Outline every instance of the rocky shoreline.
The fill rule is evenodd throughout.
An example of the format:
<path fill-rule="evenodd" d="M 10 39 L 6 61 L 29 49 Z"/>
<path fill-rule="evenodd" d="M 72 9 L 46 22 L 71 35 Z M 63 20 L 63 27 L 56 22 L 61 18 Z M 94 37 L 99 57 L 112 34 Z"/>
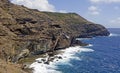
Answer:
<path fill-rule="evenodd" d="M 75 47 L 70 47 L 59 51 L 61 51 L 61 52 L 56 54 L 52 56 L 45 55 L 47 56 L 43 58 L 38 58 L 28 67 L 30 68 L 34 69 L 33 70 L 32 69 L 33 73 L 40 73 L 44 72 L 45 73 L 50 73 L 48 72 L 53 73 L 62 73 L 56 70 L 57 69 L 58 69 L 57 65 L 58 66 L 62 64 L 69 64 L 70 66 L 70 63 L 69 63 L 72 59 L 77 60 L 81 60 L 79 57 L 75 56 L 75 54 L 83 52 L 93 52 L 94 50 L 87 48 L 86 48 L 79 46 L 73 46 Z M 89 44 L 88 46 L 90 46 Z"/>
<path fill-rule="evenodd" d="M 45 12 L 41 12 L 37 10 L 33 9 L 30 9 L 23 6 L 13 4 L 8 0 L 0 0 L 0 59 L 6 62 L 15 63 L 15 64 L 20 62 L 18 61 L 24 60 L 27 58 L 31 58 L 35 56 L 43 54 L 47 52 L 52 53 L 56 50 L 62 49 L 65 48 L 76 45 L 84 46 L 88 44 L 85 44 L 80 41 L 76 41 L 76 38 L 91 38 L 97 36 L 107 36 L 110 34 L 108 30 L 103 26 L 99 24 L 96 24 L 85 19 L 79 15 L 75 13 L 59 13 Z"/>

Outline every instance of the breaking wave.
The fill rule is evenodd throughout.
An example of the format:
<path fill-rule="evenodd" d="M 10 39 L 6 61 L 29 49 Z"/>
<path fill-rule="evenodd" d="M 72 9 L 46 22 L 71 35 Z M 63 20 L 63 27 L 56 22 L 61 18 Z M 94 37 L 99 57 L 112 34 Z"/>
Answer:
<path fill-rule="evenodd" d="M 59 69 L 58 66 L 59 65 L 63 64 L 64 66 L 64 64 L 71 65 L 73 64 L 70 64 L 70 60 L 73 59 L 77 60 L 81 60 L 80 57 L 75 56 L 76 53 L 87 52 L 93 52 L 94 50 L 88 48 L 84 48 L 80 46 L 76 46 L 74 47 L 70 47 L 60 51 L 64 52 L 54 56 L 59 56 L 63 58 L 61 59 L 55 58 L 53 61 L 48 64 L 44 64 L 44 62 L 39 63 L 38 61 L 42 61 L 40 60 L 44 58 L 39 58 L 35 60 L 37 61 L 33 63 L 30 65 L 30 69 L 31 67 L 33 69 L 33 73 L 62 73 L 62 72 L 57 70 Z M 93 46 L 91 45 L 90 45 L 88 46 Z M 43 59 L 48 59 L 46 58 L 45 58 Z"/>
<path fill-rule="evenodd" d="M 114 36 L 120 36 L 120 34 L 118 34 L 110 33 L 109 37 Z"/>

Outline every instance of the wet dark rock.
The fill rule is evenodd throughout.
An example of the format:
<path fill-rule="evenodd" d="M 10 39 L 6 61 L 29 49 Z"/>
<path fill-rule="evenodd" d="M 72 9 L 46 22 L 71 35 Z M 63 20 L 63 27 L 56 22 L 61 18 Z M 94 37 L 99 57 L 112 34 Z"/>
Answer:
<path fill-rule="evenodd" d="M 58 59 L 62 59 L 62 57 L 60 56 L 58 56 Z"/>
<path fill-rule="evenodd" d="M 45 62 L 46 60 L 45 59 L 41 59 L 41 61 Z"/>
<path fill-rule="evenodd" d="M 48 52 L 49 57 L 55 56 L 54 55 L 54 53 L 52 52 Z"/>
<path fill-rule="evenodd" d="M 44 64 L 48 64 L 49 66 L 49 61 L 45 62 L 44 63 Z"/>
<path fill-rule="evenodd" d="M 55 58 L 54 57 L 50 57 L 48 60 L 49 62 L 53 62 L 53 61 Z"/>
<path fill-rule="evenodd" d="M 38 63 L 42 63 L 42 61 L 37 61 Z"/>
<path fill-rule="evenodd" d="M 76 40 L 76 38 L 73 38 L 72 41 L 71 46 L 87 46 L 89 44 L 81 42 L 80 40 Z"/>

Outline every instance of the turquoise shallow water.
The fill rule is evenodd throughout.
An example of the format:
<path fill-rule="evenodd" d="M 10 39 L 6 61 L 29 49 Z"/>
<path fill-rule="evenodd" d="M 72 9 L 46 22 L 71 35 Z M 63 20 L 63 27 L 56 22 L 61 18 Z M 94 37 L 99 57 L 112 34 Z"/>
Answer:
<path fill-rule="evenodd" d="M 86 52 L 88 53 L 84 52 L 77 53 L 74 55 L 78 57 L 82 60 L 71 59 L 69 63 L 70 63 L 70 65 L 68 64 L 60 64 L 59 63 L 58 68 L 57 70 L 62 72 L 63 73 L 120 73 L 120 29 L 109 29 L 109 30 L 112 34 L 108 37 L 96 37 L 92 39 L 86 39 L 81 41 L 92 44 L 93 46 L 86 47 L 86 48 L 90 48 L 94 50 L 93 52 Z"/>

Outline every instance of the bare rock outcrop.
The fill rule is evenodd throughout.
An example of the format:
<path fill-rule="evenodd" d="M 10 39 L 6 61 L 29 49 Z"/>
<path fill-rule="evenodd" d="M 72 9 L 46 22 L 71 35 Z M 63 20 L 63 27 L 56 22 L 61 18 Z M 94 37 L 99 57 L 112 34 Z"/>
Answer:
<path fill-rule="evenodd" d="M 6 0 L 0 0 L 0 55 L 1 53 L 0 58 L 4 58 L 2 50 L 3 49 L 6 53 L 8 58 L 13 59 L 10 61 L 17 61 L 22 58 L 24 59 L 24 58 L 28 56 L 32 56 L 42 54 L 56 50 L 65 48 L 70 46 L 74 43 L 75 44 L 83 45 L 83 43 L 77 41 L 76 43 L 74 38 L 78 38 L 78 37 L 82 38 L 100 36 L 107 36 L 110 34 L 108 30 L 103 26 L 98 24 L 93 23 L 85 19 L 79 15 L 75 13 L 59 13 L 45 12 L 41 12 L 37 10 L 33 9 L 29 9 L 23 6 L 17 5 L 10 3 L 10 1 Z"/>

